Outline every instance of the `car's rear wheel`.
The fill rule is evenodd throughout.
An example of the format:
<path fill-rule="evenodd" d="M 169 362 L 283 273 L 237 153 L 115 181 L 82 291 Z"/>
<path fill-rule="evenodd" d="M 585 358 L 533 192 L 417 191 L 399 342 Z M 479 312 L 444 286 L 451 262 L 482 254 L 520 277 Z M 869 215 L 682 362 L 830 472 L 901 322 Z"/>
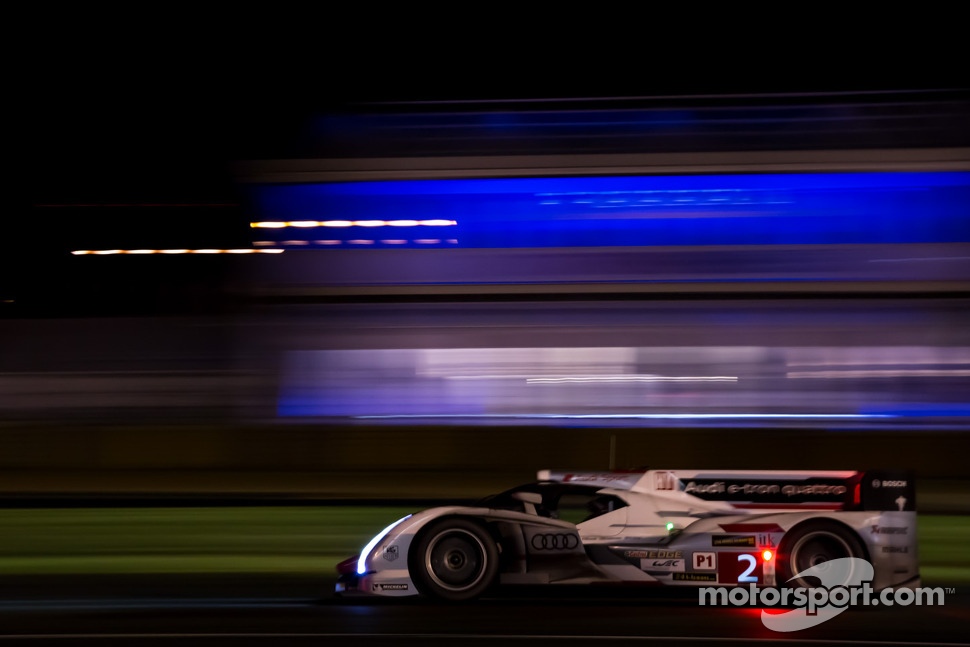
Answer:
<path fill-rule="evenodd" d="M 786 535 L 779 548 L 777 565 L 779 585 L 795 588 L 809 588 L 819 585 L 816 577 L 795 577 L 805 570 L 814 567 L 824 568 L 824 563 L 843 558 L 865 558 L 865 552 L 861 543 L 852 531 L 840 525 L 832 523 L 820 523 L 796 527 Z M 848 583 L 851 579 L 851 573 L 846 573 L 843 579 Z M 838 584 L 843 582 L 830 582 L 829 586 Z"/>
<path fill-rule="evenodd" d="M 445 600 L 462 601 L 477 598 L 494 584 L 498 570 L 498 547 L 483 525 L 470 520 L 457 518 L 439 521 L 424 530 L 418 537 L 415 545 L 410 551 L 410 572 L 420 592 Z"/>

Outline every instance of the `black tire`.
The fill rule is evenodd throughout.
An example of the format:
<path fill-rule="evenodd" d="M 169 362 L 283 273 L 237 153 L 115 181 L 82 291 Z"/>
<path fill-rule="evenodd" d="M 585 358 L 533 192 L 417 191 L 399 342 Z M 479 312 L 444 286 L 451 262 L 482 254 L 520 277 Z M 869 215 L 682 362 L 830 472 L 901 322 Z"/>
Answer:
<path fill-rule="evenodd" d="M 499 566 L 499 555 L 497 545 L 482 524 L 465 519 L 456 518 L 438 521 L 422 531 L 409 551 L 409 568 L 411 576 L 421 593 L 448 601 L 463 601 L 477 598 L 494 584 Z"/>
<path fill-rule="evenodd" d="M 812 577 L 789 580 L 806 569 L 836 559 L 849 557 L 866 559 L 865 549 L 856 534 L 844 526 L 833 523 L 810 523 L 795 528 L 786 535 L 780 545 L 777 555 L 777 581 L 779 586 L 794 588 L 810 588 L 818 585 L 818 580 Z"/>

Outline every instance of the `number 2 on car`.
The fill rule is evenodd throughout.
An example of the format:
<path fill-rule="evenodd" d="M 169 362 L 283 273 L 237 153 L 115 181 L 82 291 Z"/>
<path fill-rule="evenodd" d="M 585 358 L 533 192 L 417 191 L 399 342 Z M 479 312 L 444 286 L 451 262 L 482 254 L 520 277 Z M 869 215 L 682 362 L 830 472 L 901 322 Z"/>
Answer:
<path fill-rule="evenodd" d="M 734 583 L 743 584 L 764 582 L 762 563 L 755 554 L 745 553 L 720 552 L 718 562 L 718 581 L 724 583 Z"/>

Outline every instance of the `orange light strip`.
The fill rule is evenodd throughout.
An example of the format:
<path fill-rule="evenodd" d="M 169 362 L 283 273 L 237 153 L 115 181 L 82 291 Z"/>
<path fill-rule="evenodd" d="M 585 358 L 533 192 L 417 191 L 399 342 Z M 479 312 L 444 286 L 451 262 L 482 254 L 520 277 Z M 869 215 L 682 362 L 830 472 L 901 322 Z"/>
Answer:
<path fill-rule="evenodd" d="M 284 228 L 305 228 L 328 227 L 336 228 L 355 227 L 403 227 L 426 226 L 435 227 L 456 226 L 457 222 L 453 220 L 431 219 L 433 220 L 358 220 L 354 221 L 344 220 L 313 221 L 309 220 L 293 221 L 262 221 L 249 223 L 251 228 L 279 229 Z"/>
<path fill-rule="evenodd" d="M 119 249 L 97 250 L 77 250 L 71 251 L 71 254 L 76 256 L 83 255 L 136 255 L 159 254 L 268 254 L 280 254 L 286 250 L 280 249 L 251 249 L 247 248 L 239 249 L 208 249 L 135 249 L 129 250 Z"/>

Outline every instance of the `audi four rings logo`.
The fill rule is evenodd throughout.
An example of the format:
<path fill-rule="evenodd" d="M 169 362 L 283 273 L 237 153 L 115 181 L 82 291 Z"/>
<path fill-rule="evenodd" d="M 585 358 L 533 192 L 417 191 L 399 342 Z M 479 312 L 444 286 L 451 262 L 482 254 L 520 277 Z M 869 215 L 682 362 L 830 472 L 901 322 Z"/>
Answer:
<path fill-rule="evenodd" d="M 534 549 L 539 550 L 569 550 L 577 547 L 579 543 L 578 536 L 571 534 L 537 534 L 532 537 L 531 544 Z"/>

